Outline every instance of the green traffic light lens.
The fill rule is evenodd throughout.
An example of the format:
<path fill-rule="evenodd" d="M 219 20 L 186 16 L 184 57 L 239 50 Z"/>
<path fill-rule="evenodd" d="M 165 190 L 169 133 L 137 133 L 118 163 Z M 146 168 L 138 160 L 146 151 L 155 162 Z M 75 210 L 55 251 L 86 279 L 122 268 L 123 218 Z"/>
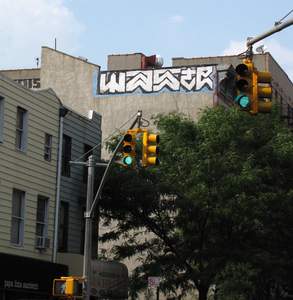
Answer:
<path fill-rule="evenodd" d="M 133 158 L 130 156 L 125 156 L 123 159 L 123 163 L 129 166 L 133 163 Z"/>
<path fill-rule="evenodd" d="M 238 105 L 242 108 L 247 109 L 245 108 L 249 108 L 250 104 L 250 100 L 248 96 L 246 95 L 239 95 L 235 98 L 235 102 L 239 104 Z"/>

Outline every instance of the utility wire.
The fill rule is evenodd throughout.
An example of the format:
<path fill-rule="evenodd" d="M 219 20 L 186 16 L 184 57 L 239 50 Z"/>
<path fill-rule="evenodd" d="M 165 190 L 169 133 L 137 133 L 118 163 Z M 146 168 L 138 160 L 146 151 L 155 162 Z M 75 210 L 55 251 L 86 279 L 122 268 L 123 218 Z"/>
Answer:
<path fill-rule="evenodd" d="M 122 128 L 130 121 L 136 116 L 137 116 L 137 113 L 136 113 L 132 116 L 118 128 L 117 128 L 106 138 L 105 139 L 103 142 L 103 144 L 110 139 L 115 135 L 118 130 L 119 134 L 121 129 Z M 100 142 L 97 144 L 91 149 L 87 152 L 82 155 L 73 161 L 75 162 L 80 160 L 88 154 L 94 150 L 98 147 L 102 145 L 102 143 Z"/>
<path fill-rule="evenodd" d="M 293 11 L 293 9 L 288 13 L 284 16 L 284 17 L 279 20 L 280 21 L 275 22 L 275 26 L 276 26 L 282 23 L 283 20 L 290 15 Z"/>

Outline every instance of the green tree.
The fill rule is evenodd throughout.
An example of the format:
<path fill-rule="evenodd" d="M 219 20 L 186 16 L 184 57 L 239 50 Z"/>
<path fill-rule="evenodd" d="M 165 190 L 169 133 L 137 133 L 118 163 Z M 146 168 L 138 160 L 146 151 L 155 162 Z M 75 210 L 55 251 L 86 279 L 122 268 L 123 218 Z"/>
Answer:
<path fill-rule="evenodd" d="M 137 257 L 140 265 L 134 270 L 131 293 L 134 299 L 137 291 L 145 288 L 148 276 L 161 276 L 163 280 L 159 288 L 165 292 L 177 294 L 177 299 L 195 287 L 198 291 L 200 300 L 206 300 L 209 287 L 216 282 L 217 275 L 232 263 L 250 262 L 271 271 L 270 264 L 272 257 L 279 269 L 285 273 L 280 277 L 285 278 L 289 268 L 284 268 L 284 261 L 292 257 L 291 244 L 286 239 L 293 238 L 293 203 L 292 199 L 293 167 L 293 140 L 291 132 L 282 124 L 277 112 L 267 115 L 252 116 L 236 109 L 227 110 L 221 107 L 204 110 L 198 124 L 183 115 L 173 114 L 157 117 L 157 125 L 161 139 L 161 166 L 145 169 L 129 170 L 119 167 L 114 168 L 105 189 L 101 205 L 101 213 L 106 224 L 115 220 L 117 225 L 115 230 L 102 236 L 100 241 L 113 240 L 118 242 L 112 251 L 115 259 Z M 285 256 L 280 259 L 280 242 L 284 248 Z"/>

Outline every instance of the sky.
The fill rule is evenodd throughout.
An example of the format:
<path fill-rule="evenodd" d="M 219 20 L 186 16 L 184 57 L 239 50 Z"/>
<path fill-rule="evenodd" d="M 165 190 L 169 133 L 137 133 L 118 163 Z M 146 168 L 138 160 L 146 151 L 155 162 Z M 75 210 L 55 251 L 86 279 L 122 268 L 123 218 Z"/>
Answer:
<path fill-rule="evenodd" d="M 144 1 L 131 0 L 0 0 L 0 69 L 36 68 L 36 58 L 41 58 L 41 46 L 55 48 L 55 38 L 57 49 L 70 55 L 85 57 L 91 62 L 100 65 L 103 71 L 107 65 L 107 56 L 111 54 L 143 53 L 147 55 L 157 54 L 163 56 L 165 68 L 172 65 L 172 57 L 189 57 L 216 56 L 238 54 L 246 50 L 245 44 L 247 37 L 255 37 L 273 28 L 275 23 L 287 15 L 293 8 L 293 0 L 248 0 L 244 1 L 226 0 L 182 0 L 178 1 L 170 0 L 150 0 Z M 259 42 L 254 48 L 263 44 L 283 69 L 293 82 L 293 25 Z M 287 21 L 293 18 L 293 12 L 283 20 Z"/>

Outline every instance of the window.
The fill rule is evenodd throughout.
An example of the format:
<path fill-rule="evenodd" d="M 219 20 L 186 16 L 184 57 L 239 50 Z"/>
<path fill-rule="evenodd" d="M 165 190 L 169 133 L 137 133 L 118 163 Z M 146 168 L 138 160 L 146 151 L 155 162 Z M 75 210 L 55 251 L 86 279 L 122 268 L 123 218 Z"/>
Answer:
<path fill-rule="evenodd" d="M 58 250 L 61 252 L 65 252 L 67 251 L 68 237 L 68 222 L 69 206 L 67 202 L 65 202 L 61 201 L 60 206 L 59 224 L 58 237 Z"/>
<path fill-rule="evenodd" d="M 44 159 L 47 161 L 51 161 L 52 145 L 52 135 L 45 133 L 44 148 Z"/>
<path fill-rule="evenodd" d="M 24 210 L 25 192 L 13 188 L 12 207 L 11 230 L 11 243 L 15 245 L 22 246 L 23 242 L 24 226 Z"/>
<path fill-rule="evenodd" d="M 24 151 L 26 150 L 27 142 L 27 111 L 24 109 L 20 107 L 17 107 L 17 113 L 16 132 L 16 148 L 19 150 Z"/>
<path fill-rule="evenodd" d="M 4 96 L 3 98 L 0 94 L 0 143 L 3 142 L 3 137 L 4 121 Z"/>
<path fill-rule="evenodd" d="M 92 156 L 92 147 L 90 145 L 84 144 L 84 161 L 86 162 L 88 159 L 91 154 Z M 83 176 L 83 182 L 86 183 L 87 183 L 88 171 L 88 167 L 86 166 L 84 167 Z"/>
<path fill-rule="evenodd" d="M 62 155 L 62 175 L 65 176 L 70 177 L 70 163 L 69 163 L 71 159 L 71 137 L 67 136 L 68 135 L 63 135 Z"/>
<path fill-rule="evenodd" d="M 36 237 L 43 238 L 47 237 L 48 219 L 48 203 L 49 199 L 45 197 L 42 196 L 38 196 L 37 204 L 36 221 Z"/>

